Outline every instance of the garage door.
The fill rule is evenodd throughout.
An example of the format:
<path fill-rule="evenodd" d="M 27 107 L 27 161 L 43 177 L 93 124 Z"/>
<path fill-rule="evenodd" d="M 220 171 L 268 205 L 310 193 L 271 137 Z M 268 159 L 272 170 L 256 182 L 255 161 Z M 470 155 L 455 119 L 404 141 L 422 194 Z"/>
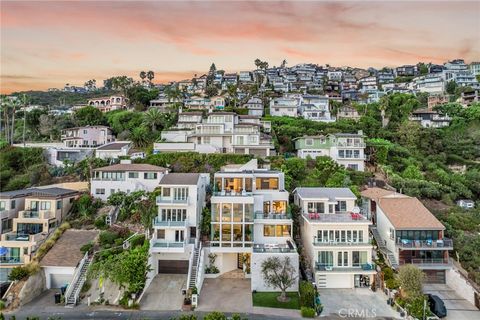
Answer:
<path fill-rule="evenodd" d="M 72 279 L 72 275 L 60 274 L 50 274 L 50 288 L 60 288 L 65 285 L 70 283 L 71 279 Z"/>
<path fill-rule="evenodd" d="M 352 280 L 352 275 L 338 274 L 331 274 L 327 275 L 318 275 L 317 278 L 318 287 L 323 288 L 351 288 L 353 287 Z"/>
<path fill-rule="evenodd" d="M 444 284 L 446 283 L 445 270 L 424 270 L 424 272 L 426 275 L 425 279 L 425 283 L 436 284 Z"/>
<path fill-rule="evenodd" d="M 158 273 L 169 274 L 188 274 L 189 261 L 187 260 L 159 260 L 158 263 Z"/>

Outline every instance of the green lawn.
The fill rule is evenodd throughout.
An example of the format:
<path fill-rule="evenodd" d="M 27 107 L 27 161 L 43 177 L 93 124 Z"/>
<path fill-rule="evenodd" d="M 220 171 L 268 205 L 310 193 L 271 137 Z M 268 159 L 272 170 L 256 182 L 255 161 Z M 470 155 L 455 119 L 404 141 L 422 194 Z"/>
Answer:
<path fill-rule="evenodd" d="M 280 294 L 280 292 L 257 292 L 252 294 L 253 306 L 266 307 L 278 308 L 291 309 L 299 309 L 299 297 L 297 292 L 287 292 L 287 295 L 290 299 L 290 301 L 283 303 L 278 301 L 277 298 Z"/>

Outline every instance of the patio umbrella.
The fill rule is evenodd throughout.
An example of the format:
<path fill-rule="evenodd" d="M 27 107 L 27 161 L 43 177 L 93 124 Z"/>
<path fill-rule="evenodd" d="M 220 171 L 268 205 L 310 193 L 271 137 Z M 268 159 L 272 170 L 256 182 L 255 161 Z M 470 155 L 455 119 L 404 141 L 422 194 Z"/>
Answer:
<path fill-rule="evenodd" d="M 6 247 L 2 247 L 4 246 L 0 247 L 0 256 L 2 256 L 6 255 L 9 251 L 10 250 Z"/>

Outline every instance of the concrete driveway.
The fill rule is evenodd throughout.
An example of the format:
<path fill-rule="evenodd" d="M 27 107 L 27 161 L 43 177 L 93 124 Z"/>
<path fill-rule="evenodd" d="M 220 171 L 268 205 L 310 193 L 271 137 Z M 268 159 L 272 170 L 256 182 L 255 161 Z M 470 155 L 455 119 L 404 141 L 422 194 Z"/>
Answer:
<path fill-rule="evenodd" d="M 251 290 L 250 279 L 226 279 L 216 278 L 214 279 L 205 279 L 201 291 L 197 310 L 202 311 L 242 312 L 250 312 L 253 308 Z"/>
<path fill-rule="evenodd" d="M 301 318 L 299 310 L 260 307 L 253 307 L 251 287 L 251 279 L 216 278 L 214 279 L 205 279 L 201 291 L 199 301 L 199 305 L 195 311 L 218 311 L 231 313 L 250 314 L 265 315 L 273 317 L 288 317 L 288 319 Z"/>
<path fill-rule="evenodd" d="M 182 289 L 186 288 L 187 275 L 181 274 L 158 274 L 153 280 L 142 298 L 140 305 L 140 310 L 180 310 L 183 303 Z"/>
<path fill-rule="evenodd" d="M 425 284 L 424 287 L 424 292 L 427 293 L 436 295 L 441 298 L 444 302 L 445 306 L 447 310 L 447 317 L 442 320 L 480 320 L 480 311 L 473 305 L 468 301 L 459 296 L 456 292 L 447 285 L 443 284 Z"/>
<path fill-rule="evenodd" d="M 322 303 L 324 307 L 324 311 L 322 312 L 322 316 L 329 316 L 336 319 L 337 318 L 381 318 L 402 319 L 399 314 L 390 307 L 387 303 L 387 297 L 383 292 L 379 291 L 374 292 L 365 288 L 359 288 L 357 289 L 319 289 L 320 297 Z"/>

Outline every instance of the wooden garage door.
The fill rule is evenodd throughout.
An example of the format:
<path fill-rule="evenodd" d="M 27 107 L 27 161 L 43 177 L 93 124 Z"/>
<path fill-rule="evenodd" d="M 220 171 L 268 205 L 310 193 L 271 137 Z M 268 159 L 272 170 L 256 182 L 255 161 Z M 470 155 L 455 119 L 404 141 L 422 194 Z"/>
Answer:
<path fill-rule="evenodd" d="M 446 283 L 446 279 L 445 271 L 443 270 L 424 270 L 424 272 L 426 275 L 425 279 L 425 283 L 438 284 L 444 284 Z"/>
<path fill-rule="evenodd" d="M 60 288 L 65 285 L 70 283 L 72 279 L 72 275 L 60 274 L 50 274 L 50 288 Z"/>
<path fill-rule="evenodd" d="M 168 274 L 188 274 L 189 261 L 187 260 L 159 260 L 158 263 L 158 268 L 159 272 L 157 273 Z"/>

